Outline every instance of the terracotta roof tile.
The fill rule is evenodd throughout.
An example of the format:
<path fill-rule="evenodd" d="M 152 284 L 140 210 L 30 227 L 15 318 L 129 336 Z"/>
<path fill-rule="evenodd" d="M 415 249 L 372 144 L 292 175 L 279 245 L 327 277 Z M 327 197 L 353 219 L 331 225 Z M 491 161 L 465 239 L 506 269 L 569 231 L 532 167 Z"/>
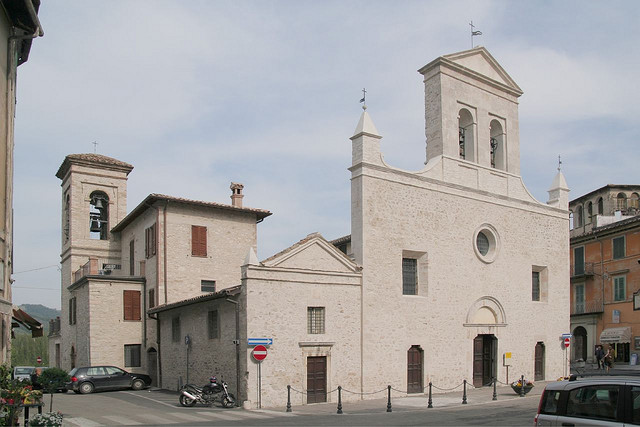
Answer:
<path fill-rule="evenodd" d="M 70 168 L 71 164 L 77 164 L 91 166 L 102 165 L 122 170 L 128 174 L 134 168 L 131 164 L 103 155 L 91 153 L 87 153 L 83 154 L 71 154 L 66 156 L 55 176 L 63 180 Z"/>

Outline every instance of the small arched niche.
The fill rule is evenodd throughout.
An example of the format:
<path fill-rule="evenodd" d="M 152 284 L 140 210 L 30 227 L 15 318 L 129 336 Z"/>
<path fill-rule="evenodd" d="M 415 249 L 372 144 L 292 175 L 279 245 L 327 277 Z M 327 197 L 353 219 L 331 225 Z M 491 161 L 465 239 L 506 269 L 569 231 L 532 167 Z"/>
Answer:
<path fill-rule="evenodd" d="M 464 326 L 489 326 L 502 327 L 506 326 L 506 318 L 504 309 L 497 299 L 490 296 L 483 296 L 474 302 L 469 309 L 467 313 L 466 321 Z"/>

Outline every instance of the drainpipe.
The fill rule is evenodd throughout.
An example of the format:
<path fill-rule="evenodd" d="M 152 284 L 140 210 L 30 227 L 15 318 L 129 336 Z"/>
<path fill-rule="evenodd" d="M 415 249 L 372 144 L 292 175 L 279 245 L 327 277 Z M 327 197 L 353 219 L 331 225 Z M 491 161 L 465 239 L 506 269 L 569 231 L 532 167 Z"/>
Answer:
<path fill-rule="evenodd" d="M 236 398 L 238 399 L 240 395 L 239 393 L 240 385 L 240 327 L 239 323 L 240 317 L 239 306 L 239 302 L 228 298 L 227 297 L 226 301 L 235 305 L 235 343 L 234 343 L 236 350 Z"/>
<path fill-rule="evenodd" d="M 167 210 L 168 202 L 166 202 L 163 211 L 163 264 L 164 264 L 163 268 L 164 290 L 164 295 L 165 299 L 164 303 L 167 304 L 168 300 L 167 279 Z"/>

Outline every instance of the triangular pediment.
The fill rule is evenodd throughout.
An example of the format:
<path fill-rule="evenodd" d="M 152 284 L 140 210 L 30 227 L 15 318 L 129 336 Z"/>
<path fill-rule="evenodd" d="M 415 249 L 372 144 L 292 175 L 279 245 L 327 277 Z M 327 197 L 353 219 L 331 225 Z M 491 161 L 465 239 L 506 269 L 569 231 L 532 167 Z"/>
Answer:
<path fill-rule="evenodd" d="M 520 88 L 502 67 L 484 47 L 480 46 L 466 51 L 445 55 L 441 58 L 443 58 L 465 68 L 473 71 L 486 77 L 509 87 L 522 93 Z"/>
<path fill-rule="evenodd" d="M 263 261 L 261 264 L 267 267 L 273 267 L 302 270 L 332 272 L 351 273 L 358 271 L 358 266 L 334 246 L 323 238 L 319 233 L 314 233 L 299 242 L 275 255 Z"/>

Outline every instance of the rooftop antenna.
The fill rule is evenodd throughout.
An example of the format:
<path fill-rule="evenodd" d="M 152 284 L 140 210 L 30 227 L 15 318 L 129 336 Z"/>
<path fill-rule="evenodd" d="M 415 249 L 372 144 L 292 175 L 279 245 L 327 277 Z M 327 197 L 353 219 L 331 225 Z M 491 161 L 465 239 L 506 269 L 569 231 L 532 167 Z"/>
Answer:
<path fill-rule="evenodd" d="M 558 167 L 557 169 L 559 173 L 561 170 L 562 160 L 561 162 L 561 157 L 562 156 L 558 155 Z"/>
<path fill-rule="evenodd" d="M 92 142 L 92 143 L 94 146 L 94 154 L 97 153 L 97 149 L 98 143 L 95 141 Z"/>
<path fill-rule="evenodd" d="M 366 105 L 366 88 L 362 88 L 363 96 L 361 100 L 360 99 L 360 103 L 364 103 L 363 104 L 362 108 L 365 112 L 367 108 Z"/>
<path fill-rule="evenodd" d="M 474 26 L 472 21 L 468 24 L 470 25 L 471 33 L 471 47 L 473 50 L 474 46 L 474 42 L 473 37 L 482 35 L 482 32 L 478 30 L 474 30 L 475 26 Z"/>

